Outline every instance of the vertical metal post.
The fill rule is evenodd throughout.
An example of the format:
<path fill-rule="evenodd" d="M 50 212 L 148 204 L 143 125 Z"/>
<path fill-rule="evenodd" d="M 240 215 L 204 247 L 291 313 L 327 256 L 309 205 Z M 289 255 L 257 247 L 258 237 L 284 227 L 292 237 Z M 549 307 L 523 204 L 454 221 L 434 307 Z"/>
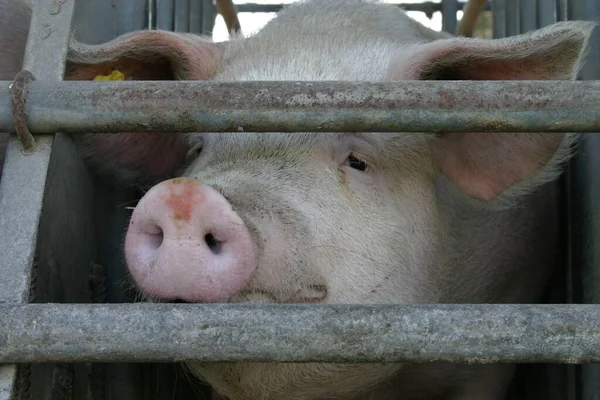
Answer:
<path fill-rule="evenodd" d="M 537 16 L 538 9 L 537 4 L 539 0 L 519 0 L 519 18 L 520 20 L 519 33 L 523 33 L 537 29 L 538 23 L 538 14 Z M 544 4 L 544 7 L 551 9 L 548 4 Z"/>
<path fill-rule="evenodd" d="M 563 21 L 567 20 L 567 14 L 568 4 L 569 0 L 556 0 L 556 5 L 557 21 Z"/>
<path fill-rule="evenodd" d="M 558 185 L 560 192 L 559 196 L 560 236 L 560 265 L 553 275 L 546 301 L 550 303 L 574 303 L 574 291 L 571 238 L 572 215 L 570 211 L 571 197 L 571 167 L 567 165 Z M 545 384 L 541 392 L 541 399 L 577 400 L 577 383 L 578 367 L 574 365 L 555 365 L 551 364 L 544 367 Z M 550 25 L 566 18 L 566 14 L 561 18 L 559 9 L 563 3 L 566 7 L 567 0 L 537 0 L 537 29 Z"/>
<path fill-rule="evenodd" d="M 520 0 L 506 0 L 506 17 L 505 21 L 506 31 L 506 35 L 509 36 L 517 35 L 520 30 Z"/>
<path fill-rule="evenodd" d="M 190 4 L 190 0 L 174 0 L 175 7 L 174 14 L 174 31 L 179 32 L 189 32 L 189 24 Z"/>
<path fill-rule="evenodd" d="M 174 30 L 174 0 L 156 0 L 156 29 L 172 31 Z"/>
<path fill-rule="evenodd" d="M 557 13 L 558 7 L 558 2 L 563 0 L 538 0 L 536 5 L 537 11 L 536 10 L 538 23 L 537 24 L 537 28 L 540 28 L 549 25 L 558 21 L 558 17 Z"/>
<path fill-rule="evenodd" d="M 202 26 L 201 24 L 202 34 L 213 36 L 212 35 L 214 29 L 216 14 L 216 6 L 213 2 L 213 0 L 202 0 Z"/>
<path fill-rule="evenodd" d="M 492 0 L 492 7 L 493 29 L 493 38 L 503 38 L 507 35 L 505 22 L 506 18 L 506 0 Z"/>
<path fill-rule="evenodd" d="M 15 135 L 11 135 L 6 152 L 6 160 L 0 187 L 0 266 L 0 303 L 25 303 L 30 301 L 30 288 L 39 227 L 50 157 L 55 135 L 40 135 L 36 137 L 37 149 L 33 155 L 24 155 L 19 141 Z M 74 0 L 65 0 L 58 2 L 51 0 L 39 0 L 34 2 L 34 6 L 23 68 L 31 71 L 38 80 L 62 80 L 64 72 L 74 8 Z M 9 400 L 15 389 L 17 366 L 13 365 L 0 366 L 0 400 Z"/>
<path fill-rule="evenodd" d="M 202 0 L 189 0 L 189 32 L 192 33 L 198 34 L 202 33 L 203 15 L 203 7 Z"/>
<path fill-rule="evenodd" d="M 582 135 L 578 148 L 579 152 L 571 164 L 572 168 L 572 191 L 571 204 L 572 222 L 571 228 L 572 234 L 572 266 L 581 268 L 575 276 L 580 279 L 581 285 L 578 300 L 583 303 L 589 303 L 600 304 L 600 162 L 598 158 L 600 151 L 600 135 L 589 133 Z M 600 365 L 580 365 L 581 400 L 595 400 L 600 398 Z M 596 27 L 590 40 L 590 48 L 583 68 L 580 75 L 580 79 L 587 80 L 595 80 L 600 79 L 600 30 Z M 567 20 L 597 20 L 600 16 L 600 3 L 596 0 L 570 0 L 567 4 Z"/>
<path fill-rule="evenodd" d="M 459 8 L 458 4 L 458 0 L 442 0 L 442 30 L 449 33 L 454 34 L 456 33 L 457 21 L 457 12 Z"/>

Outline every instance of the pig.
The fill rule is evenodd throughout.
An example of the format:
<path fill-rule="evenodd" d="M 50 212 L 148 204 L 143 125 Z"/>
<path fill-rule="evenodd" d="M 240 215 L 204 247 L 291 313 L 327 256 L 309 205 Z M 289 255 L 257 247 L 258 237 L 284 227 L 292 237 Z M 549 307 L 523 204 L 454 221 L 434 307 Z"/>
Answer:
<path fill-rule="evenodd" d="M 321 304 L 538 303 L 552 269 L 558 246 L 557 179 L 574 149 L 575 133 L 272 133 L 238 132 L 228 133 L 72 135 L 88 165 L 129 182 L 147 178 L 150 186 L 133 211 L 124 244 L 125 261 L 133 280 L 148 302 L 309 303 Z M 159 31 L 134 31 L 102 45 L 89 46 L 73 41 L 65 79 L 87 80 L 114 67 L 135 80 L 293 81 L 520 80 L 573 80 L 582 66 L 594 23 L 582 21 L 560 22 L 523 35 L 494 40 L 463 38 L 431 30 L 411 19 L 397 7 L 363 0 L 308 0 L 289 5 L 255 35 L 217 44 L 199 36 Z M 318 400 L 322 399 L 381 400 L 504 400 L 514 372 L 514 365 L 380 364 L 337 364 L 211 363 L 189 362 L 186 367 L 229 400 Z"/>

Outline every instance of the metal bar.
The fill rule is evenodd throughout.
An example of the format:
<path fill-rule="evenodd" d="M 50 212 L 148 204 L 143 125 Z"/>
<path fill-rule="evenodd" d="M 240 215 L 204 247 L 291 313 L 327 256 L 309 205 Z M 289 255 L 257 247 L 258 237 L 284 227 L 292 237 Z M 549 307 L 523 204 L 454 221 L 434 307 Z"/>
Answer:
<path fill-rule="evenodd" d="M 174 0 L 156 0 L 156 28 L 162 30 L 166 30 L 173 31 L 174 27 Z"/>
<path fill-rule="evenodd" d="M 189 32 L 189 0 L 174 0 L 174 31 L 179 32 Z"/>
<path fill-rule="evenodd" d="M 562 0 L 537 0 L 536 3 L 537 10 L 533 12 L 537 13 L 537 20 L 538 20 L 536 28 L 541 28 L 548 25 L 552 24 L 558 21 L 557 11 L 558 9 L 558 3 Z"/>
<path fill-rule="evenodd" d="M 563 21 L 568 19 L 568 6 L 569 0 L 557 0 L 557 6 L 556 10 L 557 16 L 557 21 Z"/>
<path fill-rule="evenodd" d="M 494 38 L 503 38 L 507 36 L 506 25 L 506 0 L 492 0 L 493 35 Z"/>
<path fill-rule="evenodd" d="M 520 29 L 520 33 L 525 33 L 534 30 L 538 28 L 538 0 L 520 0 L 519 3 L 520 10 L 519 11 Z M 546 8 L 550 9 L 549 5 L 546 3 L 544 3 Z M 542 2 L 547 2 L 550 0 L 542 0 Z"/>
<path fill-rule="evenodd" d="M 22 146 L 15 135 L 11 135 L 6 152 L 4 168 L 0 186 L 0 303 L 24 303 L 29 301 L 31 277 L 46 181 L 53 142 L 53 135 L 36 136 L 36 151 L 30 155 L 24 155 L 21 150 Z M 39 0 L 34 3 L 23 67 L 33 73 L 39 80 L 62 80 L 74 11 L 74 0 L 64 0 L 60 2 L 52 0 Z M 0 372 L 0 399 L 10 399 L 14 390 L 17 370 L 15 365 L 5 365 Z"/>
<path fill-rule="evenodd" d="M 582 135 L 578 148 L 579 150 L 575 159 L 571 162 L 572 174 L 572 222 L 571 226 L 574 246 L 572 265 L 582 265 L 580 270 L 582 297 L 576 300 L 588 303 L 600 303 L 599 289 L 600 283 L 600 272 L 595 270 L 600 263 L 600 216 L 598 206 L 600 199 L 600 188 L 597 184 L 600 180 L 600 163 L 598 156 L 600 149 L 600 135 Z M 582 369 L 583 400 L 598 399 L 600 387 L 600 370 L 598 366 L 589 365 Z"/>
<path fill-rule="evenodd" d="M 243 131 L 287 132 L 344 131 L 383 132 L 491 131 L 502 132 L 584 132 L 600 130 L 600 81 L 577 82 L 573 81 L 460 81 L 348 82 L 212 82 L 205 81 L 41 82 L 32 82 L 26 108 L 31 132 L 43 133 L 58 131 L 73 133 L 82 132 L 232 132 Z M 0 131 L 13 131 L 13 125 L 8 102 L 9 82 L 1 82 L 0 87 Z"/>
<path fill-rule="evenodd" d="M 280 10 L 287 5 L 279 4 L 268 4 L 247 3 L 237 4 L 236 5 L 238 12 L 251 13 L 275 13 L 280 11 Z M 423 2 L 419 3 L 389 3 L 387 4 L 395 5 L 407 11 L 415 11 L 427 13 L 431 11 L 436 12 L 442 12 L 442 3 L 436 2 Z M 465 1 L 458 1 L 458 9 L 462 9 L 464 7 Z M 491 10 L 491 5 L 486 3 L 485 10 L 487 11 Z"/>
<path fill-rule="evenodd" d="M 458 0 L 442 0 L 442 30 L 448 33 L 456 34 L 457 22 L 457 12 L 459 9 Z"/>
<path fill-rule="evenodd" d="M 581 139 L 578 147 L 579 151 L 576 157 L 571 162 L 573 169 L 573 183 L 572 210 L 574 221 L 572 225 L 573 239 L 573 265 L 580 266 L 579 274 L 581 286 L 579 302 L 600 304 L 600 247 L 598 243 L 600 232 L 599 204 L 594 202 L 600 198 L 599 188 L 600 176 L 599 164 L 597 161 L 600 142 L 597 135 L 585 135 Z M 580 366 L 581 400 L 595 400 L 600 398 L 600 364 Z M 596 28 L 592 34 L 588 53 L 579 78 L 585 80 L 593 80 L 600 79 L 600 29 Z M 600 3 L 596 0 L 568 0 L 567 5 L 567 20 L 589 20 L 596 21 L 600 16 Z"/>
<path fill-rule="evenodd" d="M 519 8 L 519 0 L 506 0 L 506 17 L 505 21 L 506 29 L 506 36 L 513 36 L 518 34 L 520 29 L 519 24 L 519 16 L 520 12 Z"/>
<path fill-rule="evenodd" d="M 216 18 L 216 6 L 214 5 L 212 0 L 201 0 L 202 4 L 202 16 L 201 33 L 203 34 L 212 35 Z"/>
<path fill-rule="evenodd" d="M 146 6 L 147 8 L 146 13 L 147 15 L 146 28 L 150 30 L 155 29 L 156 25 L 156 0 L 146 0 Z"/>
<path fill-rule="evenodd" d="M 279 362 L 467 362 L 471 363 L 524 362 L 586 363 L 600 361 L 600 307 L 589 305 L 323 305 L 164 304 L 137 303 L 133 304 L 72 304 L 0 305 L 0 362 L 113 362 L 178 361 Z"/>
<path fill-rule="evenodd" d="M 200 34 L 202 33 L 203 17 L 204 19 L 203 12 L 204 12 L 203 7 L 202 0 L 189 0 L 189 12 L 188 16 L 189 20 L 189 25 L 188 23 L 190 33 Z"/>

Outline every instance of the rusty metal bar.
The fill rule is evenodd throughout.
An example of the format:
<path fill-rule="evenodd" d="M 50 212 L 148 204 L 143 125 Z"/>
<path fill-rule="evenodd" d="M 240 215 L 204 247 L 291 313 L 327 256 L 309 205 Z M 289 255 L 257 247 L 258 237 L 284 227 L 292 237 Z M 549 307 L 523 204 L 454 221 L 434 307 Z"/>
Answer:
<path fill-rule="evenodd" d="M 274 132 L 353 131 L 376 132 L 403 131 L 410 132 L 467 131 L 530 132 L 583 132 L 600 130 L 600 81 L 461 81 L 363 82 L 208 82 L 204 81 L 46 82 L 37 81 L 31 84 L 26 108 L 31 132 L 38 133 L 60 131 L 72 133 L 81 132 L 214 132 L 261 131 Z M 10 113 L 8 82 L 0 82 L 0 131 L 12 131 L 14 127 Z"/>
<path fill-rule="evenodd" d="M 0 362 L 134 362 L 157 361 L 297 362 L 467 362 L 471 363 L 524 362 L 588 363 L 600 361 L 600 307 L 591 305 L 327 305 L 162 304 L 137 303 L 133 304 L 72 304 L 0 305 Z"/>

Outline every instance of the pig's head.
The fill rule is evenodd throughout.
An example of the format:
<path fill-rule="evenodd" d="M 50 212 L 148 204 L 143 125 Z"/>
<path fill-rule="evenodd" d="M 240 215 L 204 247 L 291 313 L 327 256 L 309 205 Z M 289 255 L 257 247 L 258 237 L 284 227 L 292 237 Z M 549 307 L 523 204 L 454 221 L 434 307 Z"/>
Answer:
<path fill-rule="evenodd" d="M 470 198 L 485 203 L 501 201 L 503 197 L 520 198 L 558 176 L 560 162 L 568 156 L 572 135 L 559 134 L 444 133 L 440 134 L 376 133 L 343 134 L 333 133 L 210 133 L 185 135 L 134 135 L 128 152 L 122 152 L 113 136 L 101 137 L 105 154 L 116 151 L 117 161 L 147 170 L 178 164 L 186 148 L 188 157 L 182 177 L 161 182 L 146 193 L 133 212 L 125 243 L 127 265 L 140 290 L 155 300 L 197 302 L 346 303 L 409 303 L 442 302 L 458 298 L 475 303 L 489 300 L 477 290 L 482 274 L 473 274 L 473 281 L 462 282 L 462 293 L 448 293 L 445 284 L 456 262 L 446 240 L 447 217 L 440 212 L 440 178 L 458 192 L 450 201 L 463 202 Z M 181 35 L 159 34 L 139 48 L 115 43 L 112 50 L 123 57 L 123 70 L 130 67 L 131 55 L 167 55 L 171 73 L 164 78 L 235 80 L 392 80 L 449 79 L 468 80 L 571 79 L 576 76 L 592 26 L 582 22 L 560 23 L 530 34 L 502 40 L 452 38 L 416 41 L 378 34 L 375 16 L 368 32 L 332 28 L 327 41 L 322 39 L 308 16 L 289 17 L 266 27 L 261 36 L 240 40 L 224 48 Z M 234 400 L 347 398 L 364 392 L 400 370 L 400 365 L 266 364 L 191 364 L 192 368 L 224 395 Z M 371 13 L 382 16 L 376 5 L 364 5 L 352 18 Z M 286 21 L 302 32 L 292 37 L 284 35 Z M 151 38 L 149 33 L 129 35 L 132 43 Z M 396 22 L 406 28 L 410 24 L 400 12 Z"/>

